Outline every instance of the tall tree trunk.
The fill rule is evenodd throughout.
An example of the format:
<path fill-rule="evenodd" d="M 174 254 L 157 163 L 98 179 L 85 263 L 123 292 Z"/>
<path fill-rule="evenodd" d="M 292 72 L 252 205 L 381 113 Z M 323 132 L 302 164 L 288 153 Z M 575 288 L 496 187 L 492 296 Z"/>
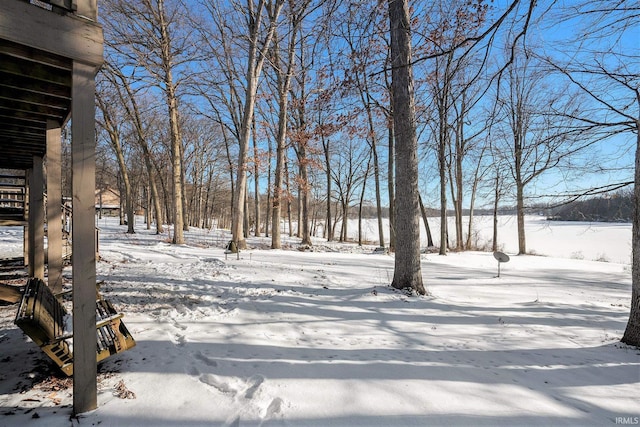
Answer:
<path fill-rule="evenodd" d="M 182 194 L 183 231 L 189 231 L 189 226 L 190 218 L 193 215 L 192 210 L 193 206 L 189 206 L 187 202 L 187 191 L 185 174 L 184 161 L 184 148 L 182 143 L 179 145 L 180 149 L 180 169 L 181 173 L 180 178 L 181 182 Z M 182 140 L 181 136 L 179 140 Z"/>
<path fill-rule="evenodd" d="M 261 228 L 260 220 L 261 216 L 260 207 L 259 180 L 259 165 L 260 167 L 259 155 L 256 138 L 256 128 L 255 117 L 253 123 L 253 133 L 252 131 L 253 139 L 254 163 L 254 191 L 255 195 L 254 199 L 255 207 L 254 205 L 255 219 L 255 231 L 254 235 L 257 237 L 261 237 Z"/>
<path fill-rule="evenodd" d="M 149 177 L 149 186 L 154 207 L 155 214 L 156 228 L 156 234 L 160 234 L 164 232 L 162 211 L 161 204 L 156 181 L 154 167 L 150 157 L 152 153 L 148 152 L 148 146 L 145 152 L 145 165 L 147 169 L 147 173 Z M 146 141 L 145 146 L 146 148 Z"/>
<path fill-rule="evenodd" d="M 244 193 L 245 194 L 244 203 L 244 207 L 243 212 L 244 210 L 243 223 L 243 237 L 246 239 L 248 236 L 250 227 L 249 208 L 249 199 L 248 190 L 246 187 Z M 245 186 L 248 187 L 248 180 L 245 180 Z"/>
<path fill-rule="evenodd" d="M 459 120 L 458 131 L 456 135 L 455 171 L 454 169 L 455 177 L 456 196 L 455 200 L 456 208 L 456 248 L 460 250 L 464 249 L 463 224 L 463 168 L 462 164 L 463 156 L 463 151 L 462 120 Z"/>
<path fill-rule="evenodd" d="M 300 169 L 301 175 L 301 191 L 302 213 L 302 219 L 299 218 L 299 226 L 301 230 L 301 235 L 302 239 L 301 244 L 303 245 L 312 246 L 311 235 L 309 225 L 310 221 L 309 192 L 310 186 L 309 182 L 307 160 L 306 147 L 302 146 L 300 150 L 302 160 L 302 164 Z"/>
<path fill-rule="evenodd" d="M 515 151 L 516 191 L 517 215 L 518 246 L 519 248 L 518 255 L 526 254 L 525 220 L 524 201 L 524 185 L 521 171 L 522 165 L 522 144 L 520 141 L 520 137 L 517 133 L 515 137 Z"/>
<path fill-rule="evenodd" d="M 205 194 L 205 198 L 203 211 L 202 228 L 207 229 L 211 229 L 211 214 L 210 210 L 211 204 L 211 190 L 213 174 L 211 170 L 209 170 L 208 174 Z"/>
<path fill-rule="evenodd" d="M 364 198 L 365 200 L 366 185 L 371 163 L 371 154 L 368 160 L 367 166 L 363 180 L 362 188 L 360 197 L 358 215 L 358 245 L 362 247 L 363 240 L 362 221 Z"/>
<path fill-rule="evenodd" d="M 338 210 L 339 201 L 337 200 L 336 200 L 334 212 L 333 223 L 331 231 L 332 236 L 336 237 L 335 236 L 335 233 L 339 217 Z"/>
<path fill-rule="evenodd" d="M 440 231 L 440 244 L 439 255 L 447 255 L 448 240 L 447 225 L 447 208 L 446 185 L 446 150 L 445 152 L 446 145 L 445 140 L 443 135 L 440 135 L 440 140 L 438 146 L 438 159 L 440 182 L 440 220 L 441 224 Z M 442 134 L 443 130 L 440 131 Z"/>
<path fill-rule="evenodd" d="M 380 182 L 380 172 L 378 156 L 377 149 L 377 144 L 374 137 L 372 138 L 371 145 L 373 157 L 374 175 L 375 188 L 376 202 L 376 208 L 378 228 L 379 240 L 379 246 L 384 249 L 385 246 L 384 227 L 382 215 L 381 187 Z"/>
<path fill-rule="evenodd" d="M 330 141 L 322 135 L 321 137 L 322 141 L 325 164 L 326 186 L 327 190 L 326 195 L 326 224 L 325 222 L 326 237 L 327 241 L 332 241 L 334 237 L 334 225 L 332 225 L 332 211 L 331 207 L 332 197 L 332 183 L 331 174 L 330 151 Z"/>
<path fill-rule="evenodd" d="M 239 249 L 246 249 L 246 241 L 244 235 L 245 203 L 247 183 L 247 176 L 246 172 L 248 143 L 250 131 L 248 127 L 243 126 L 241 133 L 237 167 L 235 191 L 233 195 L 232 228 L 231 226 L 232 239 L 236 244 Z M 246 102 L 245 106 L 243 123 L 249 115 L 253 115 L 256 94 L 254 88 L 257 84 L 257 77 L 252 76 L 247 86 Z M 252 116 L 247 119 L 252 120 Z"/>
<path fill-rule="evenodd" d="M 632 292 L 630 304 L 630 312 L 629 319 L 621 342 L 637 347 L 640 346 L 640 133 L 636 133 L 636 139 L 634 193 L 634 208 L 632 228 Z M 636 129 L 640 129 L 640 118 L 636 124 Z"/>
<path fill-rule="evenodd" d="M 273 63 L 276 64 L 276 74 L 278 93 L 278 127 L 276 139 L 276 167 L 274 179 L 272 210 L 272 240 L 271 249 L 277 249 L 281 248 L 281 236 L 280 219 L 282 215 L 283 187 L 283 181 L 286 173 L 286 180 L 287 188 L 289 188 L 286 160 L 286 144 L 289 102 L 289 94 L 292 76 L 295 63 L 295 40 L 297 32 L 293 31 L 290 36 L 287 52 L 287 65 L 285 70 L 280 65 L 280 50 L 278 40 L 279 39 L 275 37 L 272 52 Z M 289 224 L 289 234 L 291 235 L 290 201 L 287 197 L 287 201 Z"/>
<path fill-rule="evenodd" d="M 445 62 L 444 71 L 442 69 L 441 88 L 437 80 L 435 83 L 436 87 L 436 103 L 438 115 L 438 134 L 437 149 L 438 163 L 440 175 L 440 218 L 441 222 L 440 237 L 440 246 L 439 255 L 446 255 L 449 244 L 446 189 L 447 183 L 447 168 L 450 172 L 447 161 L 447 150 L 451 151 L 451 140 L 448 116 L 450 102 L 452 81 L 452 73 L 451 69 L 453 60 L 453 50 L 443 59 Z M 455 197 L 453 197 L 454 208 L 458 208 L 455 202 Z M 440 69 L 440 65 L 435 65 Z"/>
<path fill-rule="evenodd" d="M 392 69 L 392 93 L 396 150 L 396 186 L 403 190 L 396 195 L 396 236 L 398 240 L 395 257 L 393 287 L 399 289 L 412 289 L 422 295 L 426 294 L 421 271 L 418 182 L 418 168 L 414 92 L 411 62 L 411 35 L 408 0 L 388 0 L 390 21 Z"/>
<path fill-rule="evenodd" d="M 167 171 L 167 176 L 162 176 L 162 171 L 158 167 L 155 161 L 153 161 L 154 165 L 154 170 L 158 172 L 159 179 L 162 190 L 162 197 L 164 213 L 163 218 L 167 218 L 167 222 L 173 218 L 173 214 L 171 204 L 171 200 L 170 193 L 168 187 L 168 182 L 170 178 Z"/>
<path fill-rule="evenodd" d="M 465 247 L 467 250 L 471 249 L 471 242 L 473 227 L 474 214 L 475 204 L 477 193 L 478 187 L 481 179 L 481 175 L 480 171 L 482 167 L 482 161 L 487 149 L 486 144 L 482 149 L 481 153 L 477 161 L 474 176 L 470 198 L 469 218 L 467 232 L 467 237 Z"/>
<path fill-rule="evenodd" d="M 271 249 L 281 249 L 281 232 L 280 221 L 282 214 L 283 188 L 286 158 L 286 140 L 288 113 L 288 88 L 286 83 L 290 81 L 290 77 L 278 75 L 279 99 L 279 105 L 278 128 L 276 139 L 276 166 L 274 178 L 272 205 L 272 228 Z"/>
<path fill-rule="evenodd" d="M 252 16 L 249 20 L 250 42 L 246 76 L 247 80 L 245 92 L 245 101 L 240 134 L 238 159 L 236 192 L 233 199 L 232 240 L 236 242 L 238 249 L 246 248 L 243 226 L 244 210 L 244 201 L 246 189 L 246 174 L 247 154 L 257 92 L 258 81 L 266 55 L 277 26 L 277 21 L 285 0 L 276 0 L 273 4 L 269 3 L 269 20 L 268 29 L 261 47 L 257 46 L 261 43 L 260 30 L 264 3 L 260 3 L 258 11 L 250 11 Z M 248 5 L 254 5 L 250 1 Z"/>
<path fill-rule="evenodd" d="M 174 225 L 174 233 L 172 242 L 175 244 L 184 244 L 184 239 L 183 194 L 181 169 L 182 169 L 181 157 L 180 153 L 181 149 L 181 141 L 178 128 L 178 124 L 176 100 L 171 95 L 167 95 L 169 99 L 170 119 L 172 150 L 172 163 L 173 171 L 172 175 L 173 191 Z"/>
<path fill-rule="evenodd" d="M 494 252 L 498 250 L 498 210 L 500 194 L 500 176 L 499 171 L 496 170 L 495 188 L 494 194 L 493 217 L 493 236 L 492 251 Z"/>
<path fill-rule="evenodd" d="M 283 190 L 283 182 L 285 158 L 285 147 L 284 138 L 281 139 L 280 134 L 284 135 L 284 129 L 280 130 L 280 127 L 286 127 L 286 119 L 279 121 L 279 128 L 276 149 L 276 167 L 274 177 L 272 204 L 272 218 L 271 249 L 281 249 L 281 232 L 280 221 L 282 214 Z M 284 115 L 281 111 L 280 116 Z"/>
<path fill-rule="evenodd" d="M 176 89 L 173 77 L 173 59 L 171 50 L 172 48 L 168 25 L 166 21 L 164 0 L 159 0 L 157 5 L 159 21 L 159 29 L 161 33 L 161 56 L 164 73 L 164 89 L 168 107 L 171 143 L 172 165 L 173 171 L 172 175 L 173 191 L 174 225 L 174 235 L 172 240 L 174 244 L 184 244 L 183 228 L 184 224 L 183 209 L 182 162 L 182 138 L 179 127 L 178 107 Z"/>
<path fill-rule="evenodd" d="M 234 168 L 230 149 L 230 141 L 228 137 L 225 125 L 220 122 L 225 148 L 226 157 L 228 164 L 228 168 L 230 179 L 231 201 L 230 212 L 231 210 L 231 215 L 233 218 L 234 210 L 234 201 L 236 192 L 235 189 Z"/>
<path fill-rule="evenodd" d="M 389 205 L 389 222 L 390 232 L 389 249 L 391 252 L 395 252 L 396 245 L 395 222 L 395 202 L 394 171 L 395 156 L 394 149 L 394 137 L 393 122 L 389 123 L 388 139 L 389 137 L 388 146 L 388 177 L 387 175 L 388 183 Z"/>
<path fill-rule="evenodd" d="M 290 182 L 289 165 L 288 159 L 285 157 L 284 169 L 286 190 L 287 198 L 286 196 L 287 209 L 288 233 L 289 237 L 293 237 L 294 233 L 293 234 L 292 219 L 292 195 Z"/>
<path fill-rule="evenodd" d="M 477 182 L 474 182 L 470 199 L 470 203 L 468 219 L 467 232 L 466 240 L 464 248 L 471 251 L 471 242 L 473 230 L 474 211 L 475 205 L 475 196 L 477 189 Z"/>
<path fill-rule="evenodd" d="M 268 159 L 267 186 L 267 200 L 266 207 L 267 211 L 265 217 L 265 237 L 269 237 L 270 229 L 270 224 L 272 212 L 272 193 L 273 189 L 272 184 L 272 173 L 271 160 L 273 156 L 273 149 L 272 144 L 270 138 L 268 141 Z"/>
<path fill-rule="evenodd" d="M 368 91 L 365 77 L 364 87 L 359 85 L 360 97 L 366 111 L 368 127 L 368 134 L 367 141 L 370 147 L 373 160 L 375 189 L 376 206 L 379 240 L 379 245 L 382 249 L 385 247 L 384 228 L 382 220 L 382 212 L 380 180 L 380 172 L 375 127 L 371 100 L 369 99 L 369 94 L 364 92 Z"/>
<path fill-rule="evenodd" d="M 144 188 L 144 194 L 146 203 L 145 210 L 145 219 L 146 229 L 150 231 L 152 219 L 152 208 L 151 206 L 152 200 L 148 186 Z"/>
<path fill-rule="evenodd" d="M 296 215 L 297 221 L 296 234 L 295 232 L 296 237 L 300 238 L 302 236 L 301 231 L 301 227 L 302 205 L 302 195 L 301 197 L 302 191 L 302 187 L 300 183 L 298 183 L 298 188 L 296 200 Z M 300 171 L 299 169 L 299 173 L 300 175 Z"/>
<path fill-rule="evenodd" d="M 427 236 L 428 244 L 427 242 L 428 247 L 432 247 L 434 246 L 431 232 L 428 222 L 428 218 L 426 210 L 422 199 L 420 194 L 419 196 L 419 203 L 423 221 L 425 226 Z"/>
<path fill-rule="evenodd" d="M 348 200 L 343 199 L 342 204 L 343 218 L 340 236 L 339 242 L 346 242 L 348 238 L 348 225 L 349 205 Z"/>

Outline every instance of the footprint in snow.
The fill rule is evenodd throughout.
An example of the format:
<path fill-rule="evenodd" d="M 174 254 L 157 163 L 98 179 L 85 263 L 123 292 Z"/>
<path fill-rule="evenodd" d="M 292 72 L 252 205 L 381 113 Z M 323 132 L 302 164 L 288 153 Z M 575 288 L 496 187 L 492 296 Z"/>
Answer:
<path fill-rule="evenodd" d="M 253 399 L 265 379 L 262 375 L 254 375 L 244 382 L 236 378 L 224 379 L 223 377 L 210 373 L 200 375 L 199 381 L 214 388 L 219 391 L 232 397 L 235 397 L 244 387 L 245 391 L 241 394 L 245 399 L 249 400 Z"/>
<path fill-rule="evenodd" d="M 213 374 L 203 374 L 198 378 L 201 382 L 215 388 L 221 392 L 233 396 L 237 395 L 237 389 L 228 382 L 224 380 L 218 376 Z"/>
<path fill-rule="evenodd" d="M 173 326 L 177 328 L 178 329 L 182 330 L 186 330 L 188 327 L 184 325 L 181 324 L 174 319 L 171 321 L 173 322 Z"/>
<path fill-rule="evenodd" d="M 198 351 L 194 356 L 196 359 L 202 362 L 206 365 L 212 367 L 217 367 L 217 362 L 211 358 L 205 355 L 200 351 Z"/>
<path fill-rule="evenodd" d="M 188 375 L 193 376 L 199 376 L 201 372 L 200 372 L 196 366 L 189 366 L 191 367 L 187 367 L 186 372 Z"/>
<path fill-rule="evenodd" d="M 183 347 L 186 342 L 187 341 L 185 336 L 180 334 L 176 334 L 174 335 L 170 335 L 170 339 L 174 345 L 178 346 L 179 347 Z"/>
<path fill-rule="evenodd" d="M 266 379 L 261 375 L 255 375 L 251 377 L 250 377 L 247 382 L 249 386 L 245 392 L 244 397 L 247 399 L 252 399 L 254 396 L 256 392 L 264 381 Z"/>
<path fill-rule="evenodd" d="M 283 401 L 281 398 L 274 398 L 270 404 L 267 408 L 263 417 L 264 418 L 271 418 L 276 415 L 280 413 L 281 413 L 282 409 Z"/>

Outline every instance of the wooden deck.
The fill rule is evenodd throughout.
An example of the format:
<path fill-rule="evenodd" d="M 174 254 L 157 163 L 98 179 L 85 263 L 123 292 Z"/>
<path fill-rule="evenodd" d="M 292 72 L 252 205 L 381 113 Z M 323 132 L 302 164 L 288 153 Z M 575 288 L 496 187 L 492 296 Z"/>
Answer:
<path fill-rule="evenodd" d="M 95 268 L 96 259 L 95 252 L 95 74 L 103 62 L 103 32 L 97 21 L 97 0 L 3 0 L 0 4 L 0 174 L 10 171 L 23 173 L 26 189 L 22 217 L 19 211 L 6 211 L 3 221 L 7 225 L 24 225 L 26 218 L 25 247 L 28 258 L 28 276 L 44 279 L 45 255 L 45 219 L 48 219 L 48 285 L 54 292 L 61 287 L 62 257 L 62 227 L 53 227 L 61 217 L 61 130 L 71 118 L 72 194 L 65 195 L 73 200 L 73 235 L 83 237 L 73 240 L 73 268 L 74 392 L 74 414 L 90 411 L 97 407 L 96 355 Z M 48 195 L 46 207 L 44 197 L 45 187 Z"/>

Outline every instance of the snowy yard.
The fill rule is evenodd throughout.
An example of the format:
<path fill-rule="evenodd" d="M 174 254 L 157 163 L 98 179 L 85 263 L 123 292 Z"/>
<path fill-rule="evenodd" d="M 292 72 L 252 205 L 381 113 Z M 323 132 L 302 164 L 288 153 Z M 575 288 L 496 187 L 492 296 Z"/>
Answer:
<path fill-rule="evenodd" d="M 294 240 L 286 250 L 267 250 L 269 239 L 249 239 L 250 250 L 225 258 L 222 246 L 229 237 L 222 231 L 193 230 L 187 234 L 188 245 L 176 246 L 166 243 L 167 235 L 157 237 L 141 227 L 133 237 L 109 220 L 101 220 L 100 261 L 97 266 L 103 292 L 125 316 L 125 323 L 137 341 L 137 347 L 100 364 L 98 409 L 71 421 L 71 391 L 69 381 L 53 376 L 45 355 L 12 324 L 16 306 L 0 306 L 0 426 L 260 426 L 432 426 L 447 425 L 526 426 L 601 426 L 637 420 L 640 415 L 640 350 L 619 343 L 628 315 L 631 289 L 629 259 L 630 225 L 615 225 L 599 234 L 595 224 L 582 231 L 559 225 L 555 237 L 541 237 L 554 252 L 547 256 L 514 256 L 503 266 L 499 279 L 493 254 L 479 252 L 423 255 L 423 273 L 430 297 L 407 296 L 388 287 L 393 275 L 393 257 L 372 253 L 374 248 L 317 241 L 313 252 L 299 252 Z M 21 246 L 17 229 L 0 228 L 0 251 Z M 594 261 L 599 251 L 620 263 Z M 575 243 L 569 236 L 592 238 L 589 244 Z M 545 253 L 545 247 L 538 246 L 535 253 Z"/>

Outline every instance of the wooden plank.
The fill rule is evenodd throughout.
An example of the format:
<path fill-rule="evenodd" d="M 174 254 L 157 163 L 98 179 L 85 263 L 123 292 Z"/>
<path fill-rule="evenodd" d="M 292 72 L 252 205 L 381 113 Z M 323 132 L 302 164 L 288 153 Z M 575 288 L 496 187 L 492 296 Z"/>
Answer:
<path fill-rule="evenodd" d="M 62 249 L 63 245 L 62 236 L 62 210 L 61 206 L 62 202 L 61 183 L 61 129 L 56 121 L 49 121 L 47 133 L 46 175 L 47 187 L 47 237 L 48 241 L 47 250 L 48 285 L 52 292 L 55 294 L 62 292 L 62 274 L 63 266 Z"/>
<path fill-rule="evenodd" d="M 3 137 L 2 142 L 4 144 L 2 156 L 0 156 L 0 162 L 4 164 L 6 162 L 2 162 L 2 157 L 11 157 L 11 155 L 20 156 L 22 157 L 36 155 L 44 156 L 46 149 L 46 135 L 43 135 L 41 141 L 37 141 L 34 139 L 24 138 L 17 136 L 13 137 L 9 136 Z M 26 168 L 14 167 L 9 165 L 7 166 L 2 166 L 3 168 L 22 169 L 26 169 Z M 31 166 L 29 161 L 28 168 Z"/>
<path fill-rule="evenodd" d="M 0 217 L 0 226 L 25 226 L 27 222 L 21 219 L 7 219 Z"/>
<path fill-rule="evenodd" d="M 22 1 L 3 1 L 2 6 L 2 13 L 0 17 L 0 38 L 28 46 L 98 67 L 103 63 L 103 36 L 101 26 L 95 21 L 97 17 L 97 9 L 96 0 L 77 0 L 77 16 L 71 14 L 59 15 Z M 38 29 L 34 31 L 25 31 L 25 29 Z"/>
<path fill-rule="evenodd" d="M 4 135 L 4 139 L 8 141 L 12 139 L 17 139 L 21 137 L 25 140 L 30 140 L 33 142 L 40 142 L 46 134 L 42 131 L 26 128 L 25 127 L 23 133 L 19 132 L 19 129 L 15 128 L 9 128 L 6 130 L 0 123 L 0 134 Z M 3 149 L 8 148 L 12 149 L 16 147 L 3 147 Z"/>
<path fill-rule="evenodd" d="M 5 75 L 17 77 L 22 79 L 22 85 L 28 87 L 29 83 L 25 83 L 26 80 L 33 80 L 44 83 L 65 86 L 70 86 L 71 80 L 71 75 L 70 71 L 31 61 L 20 58 L 16 58 L 6 54 L 0 53 L 0 71 Z"/>
<path fill-rule="evenodd" d="M 94 66 L 74 62 L 72 95 L 72 176 L 73 214 L 72 230 L 73 272 L 73 321 L 74 343 L 73 403 L 75 415 L 97 408 L 97 365 L 96 358 L 97 338 L 95 329 L 96 321 L 95 303 L 96 293 L 95 222 L 95 94 Z"/>
<path fill-rule="evenodd" d="M 22 297 L 22 292 L 20 288 L 15 286 L 0 283 L 0 301 L 3 301 L 11 303 L 19 303 Z"/>
<path fill-rule="evenodd" d="M 0 106 L 0 123 L 7 123 L 18 124 L 22 126 L 29 126 L 38 128 L 44 131 L 47 127 L 41 121 L 33 119 L 32 117 L 25 117 L 23 118 L 17 117 L 9 110 L 5 110 L 3 111 Z"/>
<path fill-rule="evenodd" d="M 49 106 L 66 110 L 69 108 L 70 102 L 70 97 L 60 97 L 49 94 L 45 94 L 40 92 L 24 90 L 24 87 L 18 88 L 4 85 L 0 82 L 0 98 L 9 99 L 21 99 L 22 102 L 43 106 Z"/>
<path fill-rule="evenodd" d="M 72 72 L 72 61 L 68 58 L 26 46 L 18 43 L 12 42 L 8 40 L 0 39 L 0 52 L 4 54 L 9 55 L 15 58 L 19 58 L 51 67 L 55 67 Z"/>
<path fill-rule="evenodd" d="M 70 83 L 68 86 L 60 84 L 56 84 L 39 80 L 31 79 L 27 80 L 22 76 L 16 76 L 10 73 L 0 72 L 0 87 L 4 87 L 18 89 L 29 93 L 49 95 L 67 99 L 70 103 L 71 95 L 71 90 Z"/>
<path fill-rule="evenodd" d="M 51 104 L 47 105 L 39 105 L 32 103 L 26 102 L 22 99 L 14 99 L 5 97 L 0 94 L 0 101 L 2 102 L 3 108 L 17 113 L 21 112 L 33 117 L 42 117 L 53 118 L 59 120 L 60 117 L 65 117 L 68 107 L 67 105 L 55 105 Z"/>

